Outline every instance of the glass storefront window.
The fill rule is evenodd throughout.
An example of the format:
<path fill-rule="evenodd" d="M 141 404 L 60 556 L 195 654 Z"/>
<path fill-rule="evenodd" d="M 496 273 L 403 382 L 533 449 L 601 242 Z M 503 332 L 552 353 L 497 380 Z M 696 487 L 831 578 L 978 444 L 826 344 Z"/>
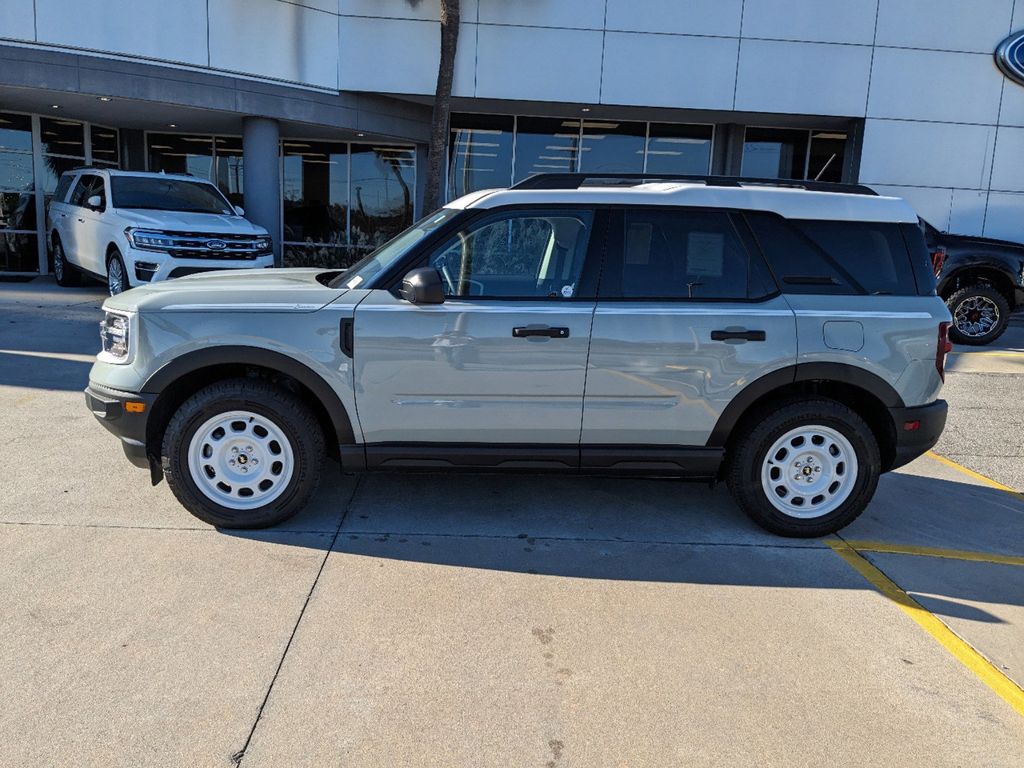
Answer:
<path fill-rule="evenodd" d="M 213 180 L 211 174 L 213 163 L 213 136 L 188 136 L 172 134 L 148 134 L 149 170 L 153 172 L 186 173 L 200 178 Z"/>
<path fill-rule="evenodd" d="M 747 128 L 745 136 L 742 163 L 742 175 L 750 177 L 777 179 L 805 179 L 809 131 L 799 130 L 764 128 Z"/>
<path fill-rule="evenodd" d="M 333 269 L 344 269 L 354 264 L 366 255 L 366 251 L 348 246 L 314 245 L 301 245 L 293 243 L 284 243 L 284 267 L 309 267 Z"/>
<path fill-rule="evenodd" d="M 807 178 L 828 182 L 841 182 L 845 161 L 847 134 L 840 132 L 832 132 L 816 131 L 811 134 L 810 154 Z"/>
<path fill-rule="evenodd" d="M 214 164 L 215 171 L 214 180 L 217 185 L 233 205 L 242 206 L 244 197 L 243 168 L 243 146 L 241 137 L 219 137 L 215 139 Z"/>
<path fill-rule="evenodd" d="M 449 148 L 450 156 L 448 184 L 448 199 L 454 199 L 470 192 L 482 189 L 506 187 L 511 183 L 512 169 L 514 118 L 510 116 L 461 115 L 457 126 L 452 128 Z"/>
<path fill-rule="evenodd" d="M 580 170 L 586 172 L 631 173 L 641 173 L 644 169 L 644 151 L 647 123 L 623 123 L 612 121 L 583 120 L 582 143 L 580 149 Z"/>
<path fill-rule="evenodd" d="M 40 135 L 43 154 L 52 154 L 85 158 L 85 136 L 84 125 L 80 122 L 61 119 L 45 118 L 40 118 Z"/>
<path fill-rule="evenodd" d="M 90 129 L 92 159 L 94 164 L 103 166 L 118 167 L 120 163 L 120 156 L 118 140 L 118 133 L 116 129 L 93 125 Z"/>
<path fill-rule="evenodd" d="M 369 252 L 412 225 L 415 182 L 415 151 L 411 148 L 352 144 L 351 161 L 351 221 L 350 244 Z"/>
<path fill-rule="evenodd" d="M 345 245 L 347 240 L 348 180 L 348 157 L 347 144 L 341 143 L 284 140 L 283 145 L 283 173 L 284 241 L 290 243 Z"/>
<path fill-rule="evenodd" d="M 0 271 L 35 272 L 39 267 L 35 181 L 33 166 L 32 119 L 28 116 L 0 113 Z"/>
<path fill-rule="evenodd" d="M 704 175 L 710 173 L 712 152 L 713 127 L 708 125 L 659 124 L 652 122 L 647 146 L 646 171 L 653 173 L 670 173 Z"/>
<path fill-rule="evenodd" d="M 515 168 L 513 182 L 517 183 L 522 180 L 541 173 L 563 173 L 576 172 L 579 141 L 580 121 L 576 119 L 542 118 L 521 117 L 517 121 L 515 152 Z"/>

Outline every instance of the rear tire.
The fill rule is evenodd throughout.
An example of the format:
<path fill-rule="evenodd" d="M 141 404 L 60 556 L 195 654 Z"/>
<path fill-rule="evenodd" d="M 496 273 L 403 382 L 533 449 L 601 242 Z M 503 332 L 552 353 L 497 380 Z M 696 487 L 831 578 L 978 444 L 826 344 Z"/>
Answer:
<path fill-rule="evenodd" d="M 129 289 L 130 285 L 123 260 L 119 252 L 115 248 L 107 261 L 107 283 L 109 292 L 111 296 L 117 295 Z"/>
<path fill-rule="evenodd" d="M 81 285 L 81 273 L 68 262 L 61 242 L 59 238 L 55 237 L 53 243 L 54 275 L 56 281 L 59 286 L 66 287 L 75 287 Z"/>
<path fill-rule="evenodd" d="M 879 448 L 871 430 L 859 415 L 841 403 L 823 398 L 784 402 L 762 410 L 739 426 L 743 431 L 730 450 L 726 479 L 730 491 L 740 508 L 760 526 L 777 535 L 805 538 L 832 534 L 849 524 L 866 508 L 876 489 L 881 469 Z"/>
<path fill-rule="evenodd" d="M 169 486 L 180 503 L 197 518 L 216 527 L 241 529 L 262 528 L 288 520 L 303 508 L 319 484 L 324 452 L 324 435 L 311 410 L 297 396 L 260 379 L 235 379 L 215 383 L 201 390 L 182 404 L 169 422 L 163 439 L 161 464 Z"/>
<path fill-rule="evenodd" d="M 958 344 L 969 345 L 985 345 L 993 342 L 1000 337 L 1007 328 L 1011 311 L 1007 298 L 999 291 L 987 284 L 977 283 L 960 289 L 950 296 L 946 303 L 953 317 L 949 332 L 951 340 Z"/>

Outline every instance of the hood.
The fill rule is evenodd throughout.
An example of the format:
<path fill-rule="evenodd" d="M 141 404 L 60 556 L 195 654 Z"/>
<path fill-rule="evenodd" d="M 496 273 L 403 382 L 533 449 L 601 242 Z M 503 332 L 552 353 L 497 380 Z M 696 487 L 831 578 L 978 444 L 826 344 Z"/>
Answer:
<path fill-rule="evenodd" d="M 164 281 L 138 287 L 108 299 L 103 306 L 113 310 L 149 312 L 169 311 L 202 312 L 313 312 L 339 298 L 348 289 L 332 289 L 317 280 L 317 276 L 330 270 L 283 268 L 275 269 L 221 270 Z"/>
<path fill-rule="evenodd" d="M 235 214 L 214 214 L 168 211 L 152 211 L 140 209 L 117 208 L 118 215 L 132 226 L 157 229 L 162 231 L 219 234 L 266 235 L 267 231 L 244 218 Z"/>

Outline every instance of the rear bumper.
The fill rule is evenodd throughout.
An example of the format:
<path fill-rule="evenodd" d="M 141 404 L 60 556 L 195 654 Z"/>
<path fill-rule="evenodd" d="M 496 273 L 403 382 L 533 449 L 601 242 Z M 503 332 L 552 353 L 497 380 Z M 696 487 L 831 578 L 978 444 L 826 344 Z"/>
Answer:
<path fill-rule="evenodd" d="M 928 451 L 937 443 L 946 423 L 948 407 L 945 400 L 937 400 L 929 405 L 903 408 L 889 408 L 896 434 L 895 459 L 891 469 L 905 465 Z"/>
<path fill-rule="evenodd" d="M 121 440 L 125 455 L 133 465 L 143 468 L 151 468 L 146 447 L 146 429 L 149 416 L 157 395 L 132 393 L 111 389 L 91 382 L 84 392 L 87 406 L 102 425 Z M 144 404 L 143 412 L 135 412 L 125 409 L 128 402 Z"/>

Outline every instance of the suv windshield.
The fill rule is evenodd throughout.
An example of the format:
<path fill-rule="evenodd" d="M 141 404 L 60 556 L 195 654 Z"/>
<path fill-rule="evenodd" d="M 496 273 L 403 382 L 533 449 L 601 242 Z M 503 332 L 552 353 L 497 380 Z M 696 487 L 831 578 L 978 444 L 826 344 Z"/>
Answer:
<path fill-rule="evenodd" d="M 116 208 L 146 209 L 215 214 L 236 215 L 230 204 L 212 184 L 169 178 L 121 176 L 111 176 L 112 205 Z"/>
<path fill-rule="evenodd" d="M 443 208 L 421 220 L 355 264 L 330 283 L 330 288 L 340 288 L 344 287 L 352 289 L 363 286 L 374 276 L 391 266 L 422 240 L 462 211 L 457 209 Z"/>

